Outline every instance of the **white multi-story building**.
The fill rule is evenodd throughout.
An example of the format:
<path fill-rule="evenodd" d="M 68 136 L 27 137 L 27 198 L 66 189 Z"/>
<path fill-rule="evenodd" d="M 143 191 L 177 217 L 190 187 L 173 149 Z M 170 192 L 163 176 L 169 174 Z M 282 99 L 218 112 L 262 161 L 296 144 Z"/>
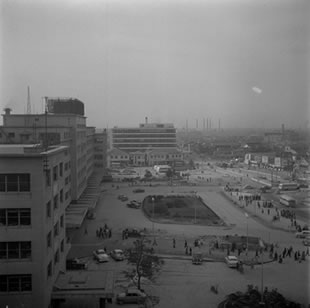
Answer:
<path fill-rule="evenodd" d="M 148 150 L 159 149 L 173 150 L 177 148 L 176 133 L 176 128 L 171 124 L 149 123 L 140 124 L 138 128 L 113 128 L 111 132 L 111 148 L 117 148 L 120 150 L 127 152 L 137 152 L 135 151 L 143 152 Z"/>
<path fill-rule="evenodd" d="M 39 307 L 46 308 L 50 306 L 52 289 L 59 272 L 65 270 L 65 262 L 69 247 L 66 237 L 65 211 L 71 200 L 71 184 L 68 180 L 71 175 L 71 162 L 70 149 L 65 146 L 57 146 L 43 147 L 37 144 L 33 145 L 1 144 L 0 149 L 0 299 L 1 307 L 19 307 L 30 308 Z"/>

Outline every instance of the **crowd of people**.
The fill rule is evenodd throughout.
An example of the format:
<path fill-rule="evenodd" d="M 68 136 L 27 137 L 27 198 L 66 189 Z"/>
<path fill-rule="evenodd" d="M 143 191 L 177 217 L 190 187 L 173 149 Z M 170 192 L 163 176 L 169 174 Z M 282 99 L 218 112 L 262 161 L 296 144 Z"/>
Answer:
<path fill-rule="evenodd" d="M 112 229 L 107 226 L 107 225 L 106 223 L 103 227 L 99 227 L 96 231 L 96 237 L 99 238 L 105 239 L 113 237 L 112 236 Z"/>

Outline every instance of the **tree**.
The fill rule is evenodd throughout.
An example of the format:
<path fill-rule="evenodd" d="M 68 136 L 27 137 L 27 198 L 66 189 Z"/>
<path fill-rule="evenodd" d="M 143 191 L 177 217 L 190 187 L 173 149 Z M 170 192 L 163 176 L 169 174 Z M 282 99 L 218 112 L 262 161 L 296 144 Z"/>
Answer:
<path fill-rule="evenodd" d="M 126 273 L 128 277 L 133 278 L 136 276 L 137 280 L 137 286 L 140 291 L 141 289 L 141 278 L 144 277 L 150 280 L 150 281 L 154 281 L 157 273 L 161 270 L 164 261 L 154 254 L 154 249 L 150 245 L 151 241 L 143 237 L 138 239 L 133 242 L 133 247 L 127 250 L 128 257 L 127 262 L 134 266 L 134 271 Z"/>
<path fill-rule="evenodd" d="M 170 168 L 166 171 L 166 175 L 167 177 L 170 181 L 170 185 L 172 185 L 172 179 L 174 175 L 174 170 L 171 168 Z"/>

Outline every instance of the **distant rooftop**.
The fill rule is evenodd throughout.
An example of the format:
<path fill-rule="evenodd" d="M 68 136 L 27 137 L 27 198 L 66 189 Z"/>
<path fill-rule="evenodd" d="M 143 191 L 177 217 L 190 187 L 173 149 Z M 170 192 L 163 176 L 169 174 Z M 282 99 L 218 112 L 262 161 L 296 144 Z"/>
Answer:
<path fill-rule="evenodd" d="M 66 149 L 69 147 L 65 146 L 49 146 L 47 150 L 41 145 L 43 144 L 0 144 L 0 155 L 15 155 L 36 154 L 50 154 L 56 151 L 58 151 L 62 149 Z"/>

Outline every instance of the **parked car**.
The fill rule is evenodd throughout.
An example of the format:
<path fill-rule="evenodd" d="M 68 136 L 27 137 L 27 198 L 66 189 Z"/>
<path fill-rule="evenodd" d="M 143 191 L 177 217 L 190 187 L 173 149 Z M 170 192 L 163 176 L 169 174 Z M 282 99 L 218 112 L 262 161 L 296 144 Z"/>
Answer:
<path fill-rule="evenodd" d="M 225 259 L 225 261 L 228 266 L 229 267 L 233 268 L 237 268 L 239 261 L 237 257 L 232 255 L 228 256 L 226 256 Z"/>
<path fill-rule="evenodd" d="M 109 256 L 104 249 L 99 249 L 94 251 L 93 250 L 93 255 L 95 260 L 97 260 L 97 262 L 101 263 L 108 262 L 109 260 Z"/>
<path fill-rule="evenodd" d="M 141 188 L 137 188 L 132 191 L 135 193 L 141 193 L 145 192 L 145 190 Z"/>
<path fill-rule="evenodd" d="M 303 240 L 304 241 L 302 241 L 305 246 L 310 246 L 310 236 L 306 236 Z"/>
<path fill-rule="evenodd" d="M 116 300 L 118 304 L 131 303 L 135 303 L 137 304 L 144 303 L 146 299 L 146 294 L 140 290 L 136 288 L 129 288 L 124 292 L 117 294 Z"/>
<path fill-rule="evenodd" d="M 110 254 L 113 259 L 117 261 L 123 261 L 125 259 L 124 252 L 120 249 L 115 249 L 113 250 L 112 250 Z"/>
<path fill-rule="evenodd" d="M 305 238 L 309 236 L 310 236 L 310 230 L 302 230 L 302 231 L 295 233 L 296 238 Z"/>
<path fill-rule="evenodd" d="M 69 270 L 80 270 L 87 269 L 87 265 L 88 265 L 86 261 L 78 259 L 79 258 L 75 258 L 71 259 L 67 259 L 66 262 L 66 269 Z"/>
<path fill-rule="evenodd" d="M 118 199 L 122 201 L 127 201 L 128 199 L 128 197 L 124 195 L 120 195 L 119 194 Z"/>

